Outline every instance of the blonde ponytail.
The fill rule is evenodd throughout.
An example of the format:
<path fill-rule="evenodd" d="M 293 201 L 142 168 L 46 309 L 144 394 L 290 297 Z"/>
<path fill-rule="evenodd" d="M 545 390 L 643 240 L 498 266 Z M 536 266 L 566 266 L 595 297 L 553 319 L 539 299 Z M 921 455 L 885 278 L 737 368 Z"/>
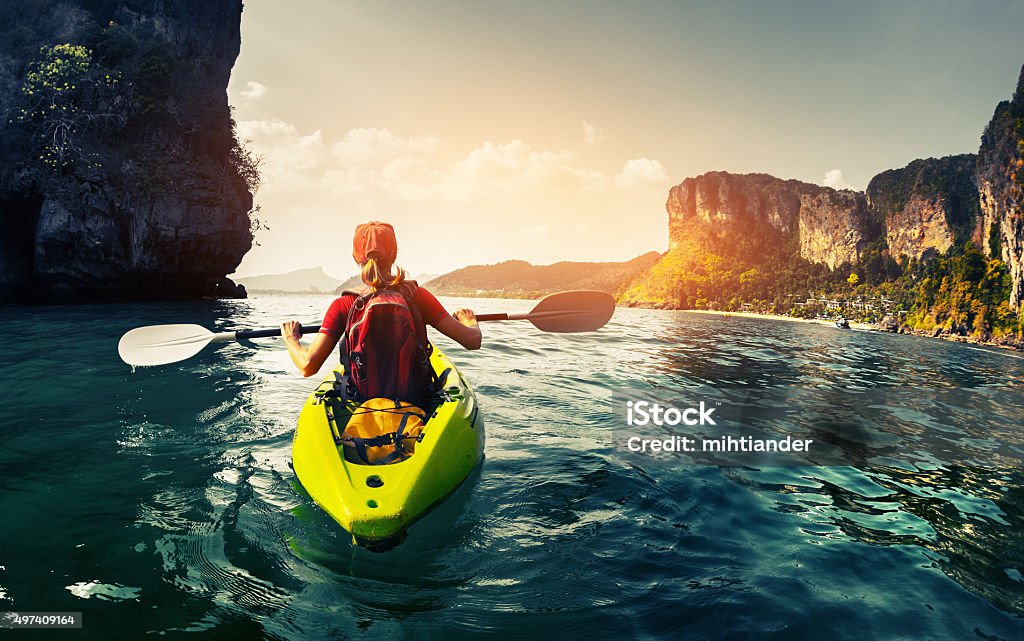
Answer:
<path fill-rule="evenodd" d="M 392 265 L 380 264 L 377 259 L 370 257 L 363 266 L 361 272 L 361 279 L 366 285 L 376 291 L 397 285 L 405 280 L 405 271 L 400 267 L 395 268 L 397 273 L 392 274 Z"/>

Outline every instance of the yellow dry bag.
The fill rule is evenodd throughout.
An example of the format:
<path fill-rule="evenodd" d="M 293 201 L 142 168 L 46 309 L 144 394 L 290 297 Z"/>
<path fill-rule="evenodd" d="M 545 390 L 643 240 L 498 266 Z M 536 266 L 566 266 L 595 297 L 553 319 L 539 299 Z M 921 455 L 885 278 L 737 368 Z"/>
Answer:
<path fill-rule="evenodd" d="M 411 456 L 415 450 L 415 444 L 421 440 L 427 417 L 423 410 L 409 403 L 383 398 L 375 398 L 364 402 L 354 409 L 341 438 L 345 459 L 352 463 L 371 465 L 395 463 Z"/>

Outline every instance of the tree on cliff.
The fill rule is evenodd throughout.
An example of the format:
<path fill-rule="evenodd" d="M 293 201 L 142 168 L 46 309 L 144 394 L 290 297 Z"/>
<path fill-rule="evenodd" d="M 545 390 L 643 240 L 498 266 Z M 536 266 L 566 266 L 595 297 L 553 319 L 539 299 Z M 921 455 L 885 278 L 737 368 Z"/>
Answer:
<path fill-rule="evenodd" d="M 93 154 L 87 154 L 82 139 L 109 127 L 118 128 L 123 126 L 127 119 L 125 105 L 129 96 L 119 88 L 119 72 L 94 63 L 92 51 L 83 46 L 66 43 L 41 48 L 37 59 L 31 63 L 20 90 L 23 104 L 17 111 L 16 121 L 27 128 L 39 160 L 49 168 L 59 172 L 68 169 L 75 163 L 88 162 Z"/>

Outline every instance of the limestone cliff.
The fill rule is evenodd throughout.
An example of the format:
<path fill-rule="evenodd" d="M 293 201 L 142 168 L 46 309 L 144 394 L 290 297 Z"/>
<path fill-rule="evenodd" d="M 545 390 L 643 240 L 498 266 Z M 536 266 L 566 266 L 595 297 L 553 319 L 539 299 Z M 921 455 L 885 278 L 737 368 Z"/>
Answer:
<path fill-rule="evenodd" d="M 980 247 L 983 243 L 978 193 L 975 176 L 976 156 L 971 153 L 936 159 L 915 160 L 905 167 L 882 172 L 871 180 L 866 191 L 869 206 L 885 218 L 886 240 L 890 253 L 903 263 L 907 259 L 919 259 L 947 252 L 953 246 L 970 240 Z"/>
<path fill-rule="evenodd" d="M 970 241 L 990 254 L 990 244 L 998 242 L 1003 260 L 1011 267 L 1018 302 L 1022 297 L 1021 226 L 1020 217 L 1021 185 L 1024 181 L 1024 161 L 1020 160 L 1024 143 L 1024 107 L 1019 106 L 1020 88 L 1014 102 L 1001 105 L 985 134 L 981 155 L 968 154 L 915 161 L 902 168 L 883 172 L 872 178 L 865 193 L 827 188 L 794 180 L 784 180 L 764 174 L 733 174 L 719 171 L 688 178 L 669 190 L 667 204 L 670 250 L 677 248 L 696 223 L 706 226 L 719 239 L 741 235 L 757 237 L 762 244 L 777 246 L 793 241 L 802 259 L 834 269 L 844 264 L 857 264 L 869 247 L 879 247 L 899 261 L 931 258 Z"/>
<path fill-rule="evenodd" d="M 706 223 L 720 230 L 722 234 L 754 234 L 776 244 L 797 239 L 801 257 L 813 263 L 823 263 L 833 269 L 845 262 L 854 263 L 867 244 L 877 239 L 881 233 L 881 227 L 862 194 L 849 191 L 840 191 L 794 180 L 784 180 L 765 174 L 740 175 L 723 172 L 710 172 L 701 176 L 690 178 L 671 188 L 666 206 L 668 212 L 670 249 L 677 247 L 681 237 L 694 222 Z"/>
<path fill-rule="evenodd" d="M 847 190 L 839 191 L 823 188 L 816 193 L 802 193 L 799 221 L 800 256 L 813 263 L 823 263 L 833 270 L 845 263 L 856 263 L 869 243 L 876 241 L 882 233 L 874 213 L 867 208 L 864 194 Z"/>
<path fill-rule="evenodd" d="M 1024 302 L 1024 68 L 1023 68 L 1012 100 L 1000 103 L 984 132 L 977 160 L 977 176 L 981 210 L 984 250 L 991 255 L 999 257 L 1007 264 L 1011 278 L 1010 306 L 1019 310 Z"/>
<path fill-rule="evenodd" d="M 100 0 L 42 1 L 0 6 L 0 110 L 9 115 L 0 122 L 0 300 L 76 300 L 117 297 L 172 297 L 238 293 L 224 275 L 231 273 L 251 246 L 250 217 L 256 168 L 235 138 L 226 88 L 240 45 L 241 0 L 145 0 L 132 2 Z M 39 109 L 44 96 L 58 117 Z"/>
<path fill-rule="evenodd" d="M 670 251 L 621 290 L 619 304 L 631 306 L 733 310 L 753 309 L 806 316 L 839 312 L 877 321 L 883 312 L 899 311 L 900 330 L 975 339 L 1024 347 L 1024 68 L 1012 99 L 999 104 L 983 135 L 979 153 L 917 160 L 902 168 L 881 172 L 870 181 L 865 193 L 827 188 L 763 174 L 738 175 L 719 171 L 688 178 L 669 190 L 667 204 Z"/>
<path fill-rule="evenodd" d="M 669 216 L 669 234 L 670 248 L 675 248 L 679 237 L 694 218 L 706 223 L 749 228 L 766 225 L 785 235 L 795 231 L 801 203 L 800 195 L 808 190 L 817 190 L 815 186 L 793 180 L 785 181 L 766 174 L 737 175 L 725 172 L 710 172 L 700 176 L 688 178 L 670 189 L 666 206 Z"/>

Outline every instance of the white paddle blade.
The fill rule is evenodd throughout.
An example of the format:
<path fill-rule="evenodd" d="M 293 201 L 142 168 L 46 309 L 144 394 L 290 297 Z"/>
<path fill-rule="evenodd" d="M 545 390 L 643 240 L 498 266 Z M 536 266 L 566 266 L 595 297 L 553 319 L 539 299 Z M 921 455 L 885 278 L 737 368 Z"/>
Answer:
<path fill-rule="evenodd" d="M 118 353 L 124 362 L 133 366 L 153 366 L 173 363 L 189 358 L 203 349 L 216 335 L 202 326 L 190 324 L 172 324 L 142 327 L 131 330 L 122 336 L 118 345 Z"/>

